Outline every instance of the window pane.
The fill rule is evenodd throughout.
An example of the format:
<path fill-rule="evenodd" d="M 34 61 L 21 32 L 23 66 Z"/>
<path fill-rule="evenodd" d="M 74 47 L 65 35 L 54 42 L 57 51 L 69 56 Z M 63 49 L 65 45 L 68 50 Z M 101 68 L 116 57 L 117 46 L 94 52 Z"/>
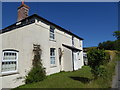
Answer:
<path fill-rule="evenodd" d="M 51 39 L 55 39 L 55 37 L 54 33 L 50 32 L 50 37 Z"/>
<path fill-rule="evenodd" d="M 5 51 L 3 58 L 3 60 L 16 60 L 17 56 L 16 57 L 16 53 L 6 53 Z"/>
<path fill-rule="evenodd" d="M 8 71 L 12 71 L 16 70 L 16 61 L 10 62 L 12 61 L 8 62 L 2 62 L 2 72 Z"/>
<path fill-rule="evenodd" d="M 55 57 L 51 57 L 50 60 L 51 60 L 51 64 L 55 64 Z"/>
<path fill-rule="evenodd" d="M 54 27 L 50 26 L 50 37 L 51 39 L 55 39 L 54 30 L 56 29 Z"/>
<path fill-rule="evenodd" d="M 55 64 L 55 60 L 54 59 L 53 64 Z"/>

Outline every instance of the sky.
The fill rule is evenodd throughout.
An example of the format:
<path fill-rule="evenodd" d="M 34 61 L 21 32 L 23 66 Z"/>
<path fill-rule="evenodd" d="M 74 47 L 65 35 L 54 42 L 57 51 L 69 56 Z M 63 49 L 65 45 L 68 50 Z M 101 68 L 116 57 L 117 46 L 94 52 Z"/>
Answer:
<path fill-rule="evenodd" d="M 26 2 L 24 3 L 30 7 L 29 16 L 36 13 L 37 14 L 42 17 L 64 28 L 71 31 L 72 32 L 80 37 L 84 38 L 83 42 L 83 46 L 85 47 L 89 47 L 96 46 L 101 42 L 109 40 L 115 40 L 115 37 L 112 35 L 114 31 L 118 30 L 118 3 L 116 2 Z M 4 28 L 10 25 L 15 23 L 17 20 L 17 6 L 18 8 L 21 4 L 21 2 L 3 2 L 2 5 L 2 28 Z"/>

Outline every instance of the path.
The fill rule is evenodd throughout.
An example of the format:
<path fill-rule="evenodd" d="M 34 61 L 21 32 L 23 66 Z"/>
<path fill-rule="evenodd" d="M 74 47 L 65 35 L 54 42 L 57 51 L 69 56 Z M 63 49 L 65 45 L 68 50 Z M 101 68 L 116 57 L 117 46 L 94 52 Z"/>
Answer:
<path fill-rule="evenodd" d="M 117 61 L 116 70 L 115 68 L 116 72 L 115 70 L 115 76 L 113 78 L 112 84 L 112 88 L 118 88 L 118 90 L 120 90 L 120 61 Z"/>

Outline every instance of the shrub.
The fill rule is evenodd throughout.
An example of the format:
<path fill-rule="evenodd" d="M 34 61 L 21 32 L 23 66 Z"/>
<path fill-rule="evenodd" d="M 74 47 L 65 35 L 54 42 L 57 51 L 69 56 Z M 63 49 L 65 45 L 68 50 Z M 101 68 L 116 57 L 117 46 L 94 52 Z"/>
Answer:
<path fill-rule="evenodd" d="M 33 67 L 30 72 L 29 72 L 27 77 L 26 78 L 26 84 L 36 82 L 42 81 L 45 77 L 44 73 L 45 75 L 45 72 L 43 72 L 42 68 L 39 66 L 36 67 Z"/>
<path fill-rule="evenodd" d="M 105 59 L 105 54 L 104 50 L 94 49 L 90 49 L 87 54 L 88 60 L 88 65 L 93 68 L 97 66 L 101 66 L 99 65 L 103 64 L 103 62 Z"/>
<path fill-rule="evenodd" d="M 94 76 L 94 78 L 98 78 L 98 77 L 103 75 L 103 72 L 105 72 L 105 69 L 102 67 L 99 66 L 103 65 L 104 61 L 105 63 L 106 55 L 104 50 L 94 49 L 90 49 L 87 54 L 88 56 L 87 55 L 88 59 L 88 64 L 91 68 L 91 72 Z"/>
<path fill-rule="evenodd" d="M 106 77 L 106 73 L 107 73 L 105 68 L 103 67 L 96 67 L 95 69 L 91 69 L 91 71 L 96 79 L 98 77 L 104 77 L 102 78 Z"/>
<path fill-rule="evenodd" d="M 41 61 L 41 56 L 42 50 L 40 49 L 40 45 L 34 45 L 34 51 L 33 49 L 34 53 L 33 66 L 32 68 L 26 77 L 25 83 L 27 84 L 30 83 L 42 81 L 44 79 L 45 79 L 46 76 L 45 69 L 42 64 L 41 62 L 42 60 Z"/>

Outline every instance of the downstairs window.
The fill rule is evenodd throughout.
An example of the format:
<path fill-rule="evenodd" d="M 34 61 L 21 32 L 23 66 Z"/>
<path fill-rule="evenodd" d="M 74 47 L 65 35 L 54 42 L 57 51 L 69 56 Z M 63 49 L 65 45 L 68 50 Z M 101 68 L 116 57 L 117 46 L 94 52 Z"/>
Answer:
<path fill-rule="evenodd" d="M 50 48 L 50 64 L 55 65 L 55 48 Z"/>
<path fill-rule="evenodd" d="M 17 72 L 17 70 L 18 64 L 17 66 L 18 62 L 18 51 L 10 50 L 12 51 L 8 50 L 8 51 L 6 50 L 4 51 L 3 52 L 2 64 L 2 68 L 1 69 L 3 70 L 1 70 L 3 74 L 4 73 L 11 73 L 9 72 L 13 73 L 11 72 Z"/>

